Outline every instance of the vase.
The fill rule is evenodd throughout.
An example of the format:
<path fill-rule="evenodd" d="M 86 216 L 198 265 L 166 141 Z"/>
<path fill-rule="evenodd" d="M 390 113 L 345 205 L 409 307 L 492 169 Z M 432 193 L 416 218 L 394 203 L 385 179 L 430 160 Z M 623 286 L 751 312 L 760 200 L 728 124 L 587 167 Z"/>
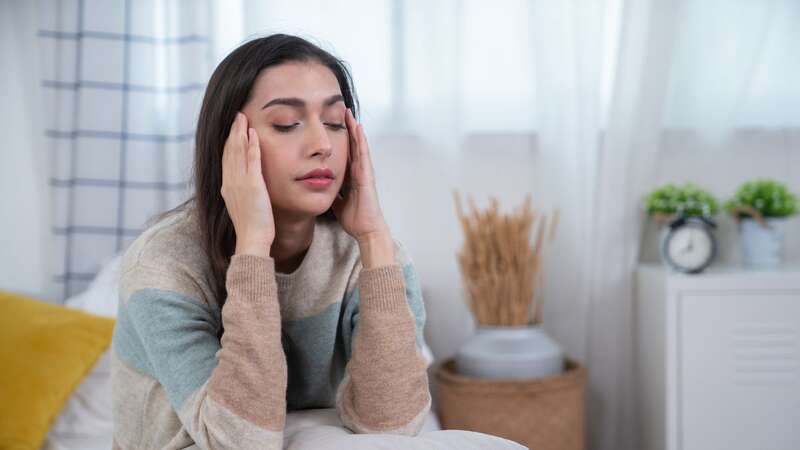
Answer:
<path fill-rule="evenodd" d="M 787 218 L 765 218 L 766 226 L 751 218 L 742 218 L 739 222 L 740 245 L 744 265 L 753 268 L 772 268 L 781 264 L 783 260 L 783 246 Z"/>
<path fill-rule="evenodd" d="M 479 326 L 474 333 L 464 344 L 455 356 L 456 371 L 462 375 L 479 378 L 500 379 L 521 379 L 542 378 L 562 373 L 564 366 L 563 350 L 544 330 L 540 325 L 530 325 L 528 326 Z"/>

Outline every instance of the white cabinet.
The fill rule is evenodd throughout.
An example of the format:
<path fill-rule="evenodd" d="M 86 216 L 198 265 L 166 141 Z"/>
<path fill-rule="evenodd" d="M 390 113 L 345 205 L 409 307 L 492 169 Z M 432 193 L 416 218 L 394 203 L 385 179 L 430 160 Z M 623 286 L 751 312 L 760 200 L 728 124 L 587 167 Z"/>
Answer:
<path fill-rule="evenodd" d="M 772 271 L 753 271 L 736 267 L 714 267 L 698 276 L 673 273 L 660 265 L 641 265 L 637 272 L 635 315 L 635 351 L 638 409 L 642 450 L 800 450 L 800 266 L 786 267 Z"/>

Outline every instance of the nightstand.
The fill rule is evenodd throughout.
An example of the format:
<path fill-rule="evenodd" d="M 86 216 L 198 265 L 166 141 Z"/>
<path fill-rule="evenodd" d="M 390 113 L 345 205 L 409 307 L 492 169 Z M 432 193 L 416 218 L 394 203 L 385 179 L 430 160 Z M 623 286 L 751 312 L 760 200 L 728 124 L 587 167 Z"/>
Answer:
<path fill-rule="evenodd" d="M 769 271 L 755 271 L 733 266 L 713 267 L 698 275 L 678 274 L 660 265 L 643 264 L 637 269 L 634 320 L 636 383 L 641 442 L 638 448 L 652 450 L 752 450 L 757 449 L 800 450 L 800 266 L 792 265 Z"/>

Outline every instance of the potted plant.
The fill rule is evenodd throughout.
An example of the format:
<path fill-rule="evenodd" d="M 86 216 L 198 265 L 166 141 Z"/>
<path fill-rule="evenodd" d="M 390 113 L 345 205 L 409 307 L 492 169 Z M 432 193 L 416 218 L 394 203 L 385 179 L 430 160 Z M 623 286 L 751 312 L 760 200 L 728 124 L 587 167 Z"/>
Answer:
<path fill-rule="evenodd" d="M 725 203 L 725 209 L 736 219 L 739 231 L 740 241 L 744 265 L 750 267 L 766 268 L 778 266 L 783 260 L 783 243 L 786 223 L 789 217 L 797 213 L 798 209 L 798 203 L 797 196 L 790 192 L 784 183 L 771 179 L 765 178 L 745 182 L 739 187 L 734 196 Z"/>
<path fill-rule="evenodd" d="M 458 194 L 454 192 L 456 208 L 465 237 L 464 246 L 457 256 L 469 307 L 477 323 L 476 333 L 462 346 L 455 358 L 456 371 L 464 375 L 481 378 L 526 379 L 544 377 L 561 373 L 564 367 L 563 351 L 544 331 L 541 325 L 541 312 L 542 253 L 545 241 L 554 239 L 558 218 L 557 210 L 549 220 L 545 214 L 532 210 L 528 195 L 523 207 L 512 214 L 499 214 L 497 200 L 492 197 L 489 210 L 479 212 L 470 198 L 470 215 L 463 212 Z M 532 246 L 530 237 L 533 228 L 536 236 Z"/>
<path fill-rule="evenodd" d="M 708 192 L 693 183 L 689 182 L 680 187 L 672 183 L 661 186 L 649 193 L 645 200 L 645 207 L 648 214 L 661 224 L 668 222 L 678 215 L 683 215 L 687 217 L 711 217 L 718 212 L 718 204 L 715 198 Z"/>

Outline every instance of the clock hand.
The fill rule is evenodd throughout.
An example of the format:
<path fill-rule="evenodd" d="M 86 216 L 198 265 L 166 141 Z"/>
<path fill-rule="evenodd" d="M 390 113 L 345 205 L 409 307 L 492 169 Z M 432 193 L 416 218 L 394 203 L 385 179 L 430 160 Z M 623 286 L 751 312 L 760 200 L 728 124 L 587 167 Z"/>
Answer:
<path fill-rule="evenodd" d="M 687 253 L 688 252 L 692 250 L 692 245 L 691 234 L 690 237 L 688 245 L 682 248 L 681 254 Z"/>

